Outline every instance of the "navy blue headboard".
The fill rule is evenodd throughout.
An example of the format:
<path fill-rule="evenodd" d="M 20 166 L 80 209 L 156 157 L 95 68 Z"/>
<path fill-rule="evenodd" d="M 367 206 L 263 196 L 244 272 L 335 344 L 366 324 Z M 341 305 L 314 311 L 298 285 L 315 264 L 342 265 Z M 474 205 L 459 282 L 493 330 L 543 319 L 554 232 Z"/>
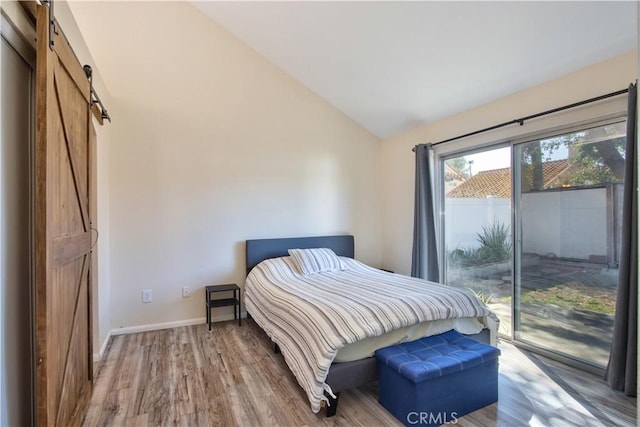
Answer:
<path fill-rule="evenodd" d="M 290 238 L 262 239 L 246 240 L 246 270 L 248 274 L 254 266 L 266 259 L 274 258 L 288 255 L 288 249 L 328 248 L 333 250 L 339 256 L 354 258 L 354 237 L 351 235 L 340 235 L 336 236 L 325 236 Z"/>

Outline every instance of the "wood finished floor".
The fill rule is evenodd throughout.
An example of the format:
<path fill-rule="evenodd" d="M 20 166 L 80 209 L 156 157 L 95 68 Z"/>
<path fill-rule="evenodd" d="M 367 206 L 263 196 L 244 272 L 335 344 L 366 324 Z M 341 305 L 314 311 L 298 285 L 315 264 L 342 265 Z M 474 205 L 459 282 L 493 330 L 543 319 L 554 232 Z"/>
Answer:
<path fill-rule="evenodd" d="M 201 325 L 127 335 L 114 336 L 98 369 L 92 399 L 83 425 L 118 426 L 166 426 L 171 425 L 194 426 L 401 426 L 399 422 L 377 403 L 377 384 L 342 392 L 337 416 L 329 418 L 311 412 L 306 396 L 289 370 L 280 354 L 273 354 L 270 340 L 252 320 L 247 320 L 240 328 L 235 321 L 216 323 L 212 331 Z M 520 350 L 509 344 L 501 343 L 499 402 L 457 420 L 458 426 L 636 426 L 636 400 L 610 390 L 604 382 L 595 376 Z"/>

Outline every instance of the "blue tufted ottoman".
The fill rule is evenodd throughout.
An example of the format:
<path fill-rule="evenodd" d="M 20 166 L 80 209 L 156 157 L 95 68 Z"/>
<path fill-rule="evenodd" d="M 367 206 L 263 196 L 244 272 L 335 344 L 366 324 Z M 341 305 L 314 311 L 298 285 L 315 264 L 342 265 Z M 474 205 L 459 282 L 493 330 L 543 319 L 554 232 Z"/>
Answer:
<path fill-rule="evenodd" d="M 406 425 L 419 426 L 435 426 L 448 423 L 454 423 L 464 415 L 498 401 L 498 357 L 500 352 L 497 348 L 478 342 L 452 330 L 445 333 L 377 350 L 374 356 L 378 359 L 379 389 L 378 402 Z"/>

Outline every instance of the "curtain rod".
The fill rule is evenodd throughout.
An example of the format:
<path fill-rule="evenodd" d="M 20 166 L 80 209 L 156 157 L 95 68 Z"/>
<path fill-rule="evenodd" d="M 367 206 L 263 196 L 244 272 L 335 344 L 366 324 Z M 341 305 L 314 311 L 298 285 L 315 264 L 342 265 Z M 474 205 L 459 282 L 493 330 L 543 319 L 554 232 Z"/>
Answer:
<path fill-rule="evenodd" d="M 599 96 L 574 103 L 548 110 L 538 113 L 509 121 L 458 136 L 437 142 L 429 145 L 434 146 L 450 142 L 493 130 L 515 124 L 524 125 L 525 121 L 573 108 L 612 97 L 627 93 L 629 88 L 624 89 L 609 93 Z M 415 152 L 417 145 L 411 149 Z"/>

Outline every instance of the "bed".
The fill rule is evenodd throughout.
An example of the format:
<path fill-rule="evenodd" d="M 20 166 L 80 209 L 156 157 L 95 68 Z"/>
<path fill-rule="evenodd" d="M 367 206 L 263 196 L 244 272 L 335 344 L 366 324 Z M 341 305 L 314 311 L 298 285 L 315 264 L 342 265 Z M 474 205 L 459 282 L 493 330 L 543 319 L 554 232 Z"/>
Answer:
<path fill-rule="evenodd" d="M 377 380 L 376 360 L 371 355 L 375 348 L 455 329 L 484 342 L 495 343 L 497 332 L 497 318 L 476 298 L 465 292 L 419 280 L 374 269 L 354 260 L 354 237 L 347 235 L 297 238 L 247 240 L 246 245 L 247 280 L 245 284 L 245 305 L 247 312 L 281 350 L 286 362 L 307 394 L 313 411 L 318 412 L 324 400 L 327 407 L 327 416 L 335 415 L 340 391 Z M 300 271 L 300 259 L 289 255 L 289 249 L 301 250 L 325 247 L 337 255 L 339 266 L 319 274 L 307 275 Z M 429 301 L 422 295 L 429 286 L 438 288 L 436 292 L 450 293 L 454 299 L 445 301 L 445 296 L 430 297 Z M 368 306 L 352 305 L 352 298 L 366 298 Z M 399 283 L 402 287 L 402 296 L 389 295 Z M 385 341 L 394 333 L 393 342 Z"/>

